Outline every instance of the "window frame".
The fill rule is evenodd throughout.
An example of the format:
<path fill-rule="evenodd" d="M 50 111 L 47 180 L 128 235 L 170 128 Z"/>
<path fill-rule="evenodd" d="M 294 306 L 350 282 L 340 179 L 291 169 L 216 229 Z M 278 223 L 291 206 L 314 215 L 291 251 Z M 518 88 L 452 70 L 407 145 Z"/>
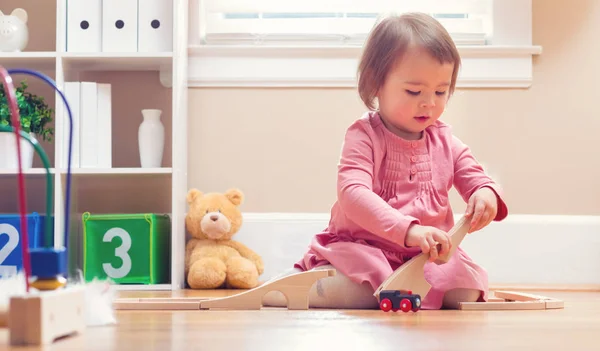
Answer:
<path fill-rule="evenodd" d="M 190 12 L 189 25 L 188 66 L 188 87 L 317 87 L 352 88 L 356 86 L 356 69 L 362 47 L 317 45 L 316 46 L 240 45 L 205 46 L 200 43 L 199 30 L 200 23 L 199 0 L 189 0 Z M 493 6 L 493 39 L 486 45 L 458 45 L 463 63 L 457 82 L 457 88 L 529 88 L 533 83 L 533 55 L 541 55 L 542 47 L 532 44 L 532 0 L 495 0 Z"/>

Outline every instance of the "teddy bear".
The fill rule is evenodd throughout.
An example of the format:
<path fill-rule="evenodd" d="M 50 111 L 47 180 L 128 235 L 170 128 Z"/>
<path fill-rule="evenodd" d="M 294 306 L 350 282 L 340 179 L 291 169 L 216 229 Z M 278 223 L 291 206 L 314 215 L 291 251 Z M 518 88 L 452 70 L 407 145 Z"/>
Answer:
<path fill-rule="evenodd" d="M 188 284 L 192 289 L 214 289 L 221 288 L 244 289 L 255 288 L 258 284 L 258 279 L 264 270 L 262 257 L 248 247 L 232 238 L 239 230 L 243 222 L 241 212 L 239 208 L 244 199 L 244 194 L 239 189 L 231 188 L 224 193 L 214 192 L 205 194 L 197 189 L 189 189 L 187 196 L 187 201 L 189 208 L 185 218 L 186 228 L 191 237 L 186 245 L 185 273 Z"/>

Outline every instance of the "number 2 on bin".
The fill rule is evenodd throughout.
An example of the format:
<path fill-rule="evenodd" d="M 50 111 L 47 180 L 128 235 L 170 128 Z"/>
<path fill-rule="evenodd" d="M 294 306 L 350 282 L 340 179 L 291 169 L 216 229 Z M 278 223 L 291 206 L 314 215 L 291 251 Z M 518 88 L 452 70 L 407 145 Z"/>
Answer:
<path fill-rule="evenodd" d="M 121 228 L 111 228 L 104 234 L 103 241 L 106 242 L 111 242 L 116 236 L 122 240 L 122 244 L 115 249 L 115 256 L 122 259 L 122 265 L 118 268 L 113 267 L 110 263 L 104 263 L 103 268 L 105 272 L 110 278 L 117 279 L 125 277 L 130 272 L 132 265 L 131 257 L 129 256 L 128 252 L 131 247 L 131 237 L 127 231 Z"/>
<path fill-rule="evenodd" d="M 9 224 L 4 223 L 0 225 L 0 236 L 4 234 L 8 235 L 8 241 L 4 247 L 0 248 L 0 266 L 10 268 L 14 268 L 15 271 L 17 266 L 3 266 L 3 264 L 8 257 L 17 247 L 19 243 L 19 233 L 17 229 L 13 226 Z"/>

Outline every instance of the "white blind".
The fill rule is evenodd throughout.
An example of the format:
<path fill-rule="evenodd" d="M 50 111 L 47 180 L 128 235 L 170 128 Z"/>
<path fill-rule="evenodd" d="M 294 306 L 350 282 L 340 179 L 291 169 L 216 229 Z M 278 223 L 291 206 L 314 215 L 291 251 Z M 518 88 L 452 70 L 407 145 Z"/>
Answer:
<path fill-rule="evenodd" d="M 361 44 L 379 16 L 391 13 L 399 14 L 405 12 L 418 11 L 430 14 L 441 22 L 459 45 L 484 45 L 486 37 L 491 35 L 492 0 L 298 0 L 200 0 L 200 35 L 205 44 L 292 44 Z"/>

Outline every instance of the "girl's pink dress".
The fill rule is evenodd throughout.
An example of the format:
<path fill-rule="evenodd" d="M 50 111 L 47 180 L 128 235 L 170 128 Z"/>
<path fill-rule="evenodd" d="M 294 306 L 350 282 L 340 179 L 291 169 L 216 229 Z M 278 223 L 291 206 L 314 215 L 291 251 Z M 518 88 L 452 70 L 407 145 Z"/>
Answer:
<path fill-rule="evenodd" d="M 302 270 L 308 270 L 328 263 L 357 283 L 369 282 L 374 290 L 403 263 L 420 252 L 420 248 L 408 248 L 403 244 L 408 226 L 412 223 L 433 226 L 448 232 L 454 225 L 453 212 L 449 203 L 449 191 L 453 184 L 466 203 L 474 191 L 486 185 L 494 190 L 498 198 L 498 212 L 495 220 L 499 221 L 507 217 L 508 211 L 499 188 L 478 163 L 467 146 L 451 134 L 451 127 L 439 121 L 426 129 L 421 140 L 411 141 L 400 138 L 387 129 L 376 112 L 369 112 L 352 124 L 347 131 L 338 168 L 338 199 L 333 206 L 328 227 L 313 238 L 308 251 L 294 266 Z M 486 271 L 472 260 L 459 246 L 449 262 L 441 265 L 428 262 L 425 266 L 425 277 L 432 287 L 421 303 L 423 309 L 441 309 L 444 292 L 454 288 L 468 288 L 482 290 L 481 301 L 487 301 L 488 283 Z"/>

